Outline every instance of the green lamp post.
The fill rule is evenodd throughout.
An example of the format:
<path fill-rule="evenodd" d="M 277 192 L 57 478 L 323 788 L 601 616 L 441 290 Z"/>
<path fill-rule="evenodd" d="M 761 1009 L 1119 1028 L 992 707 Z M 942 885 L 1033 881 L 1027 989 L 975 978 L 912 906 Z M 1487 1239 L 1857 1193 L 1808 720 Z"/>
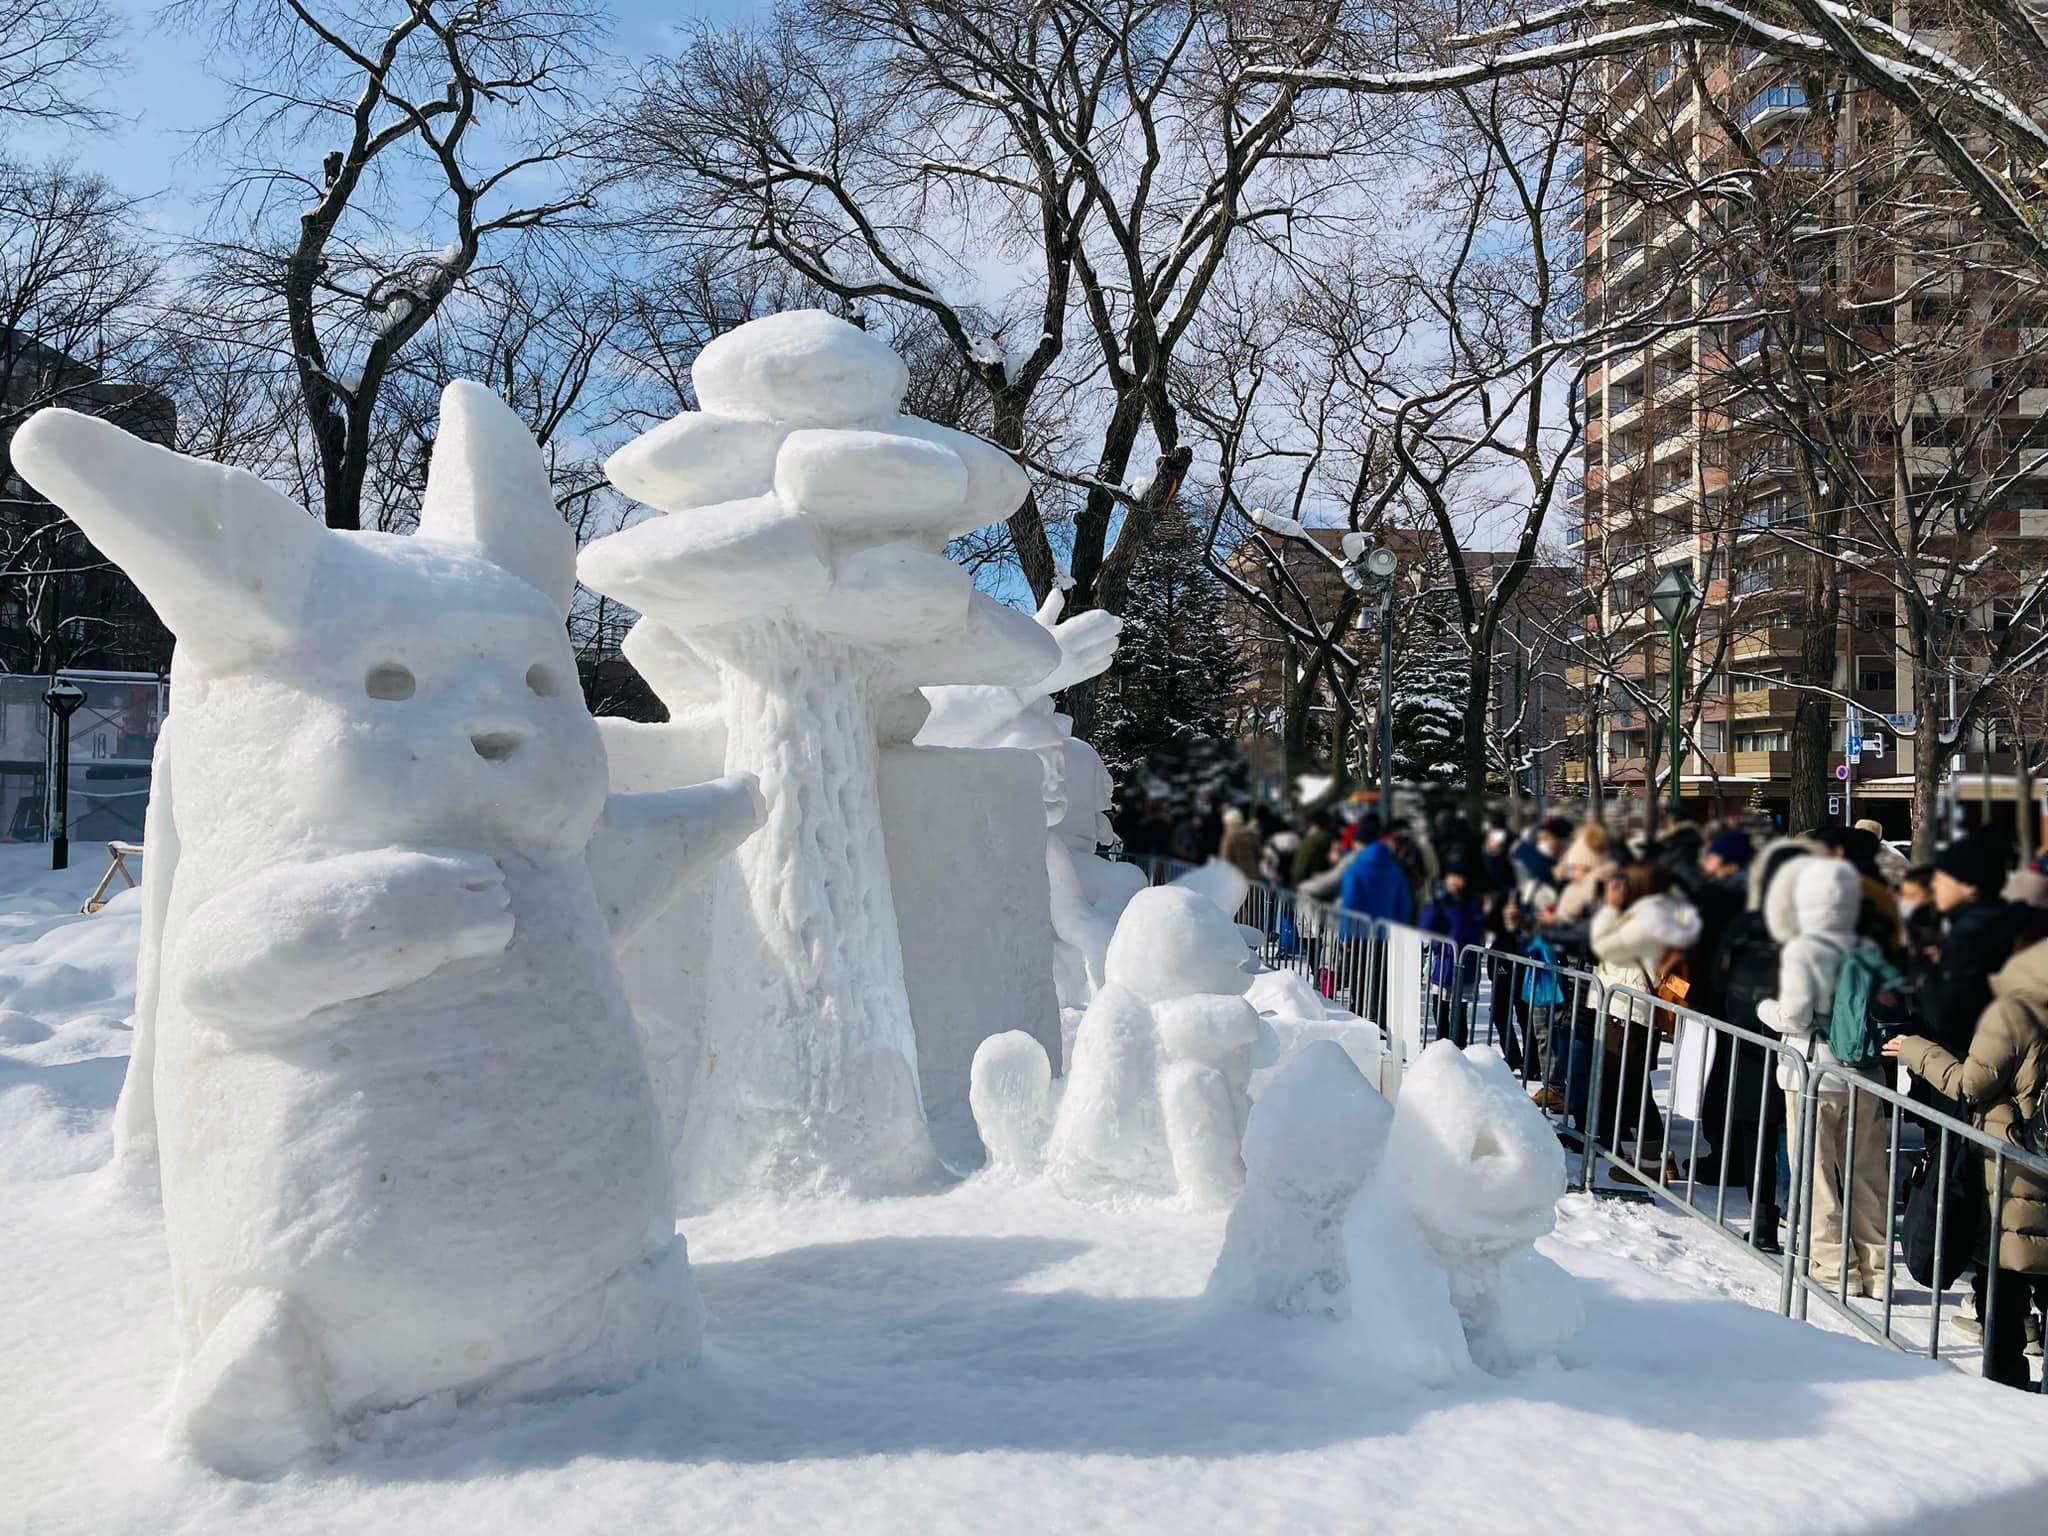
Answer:
<path fill-rule="evenodd" d="M 1674 823 L 1680 814 L 1682 741 L 1681 718 L 1685 664 L 1681 649 L 1683 627 L 1700 606 L 1702 596 L 1687 565 L 1679 564 L 1666 569 L 1650 595 L 1650 603 L 1665 624 L 1669 643 L 1670 673 L 1669 735 L 1671 759 L 1670 810 Z"/>

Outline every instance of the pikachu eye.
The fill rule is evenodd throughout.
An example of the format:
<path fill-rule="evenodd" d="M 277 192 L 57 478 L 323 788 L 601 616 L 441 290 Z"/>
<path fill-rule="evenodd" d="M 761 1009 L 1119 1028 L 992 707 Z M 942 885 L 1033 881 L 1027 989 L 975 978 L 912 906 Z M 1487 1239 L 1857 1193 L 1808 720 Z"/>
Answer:
<path fill-rule="evenodd" d="M 388 662 L 372 666 L 365 675 L 364 689 L 367 696 L 376 700 L 399 701 L 411 698 L 416 691 L 416 680 L 412 671 L 400 663 Z"/>
<path fill-rule="evenodd" d="M 536 663 L 527 670 L 525 681 L 528 688 L 534 695 L 545 698 L 554 696 L 560 689 L 554 671 L 543 663 Z"/>

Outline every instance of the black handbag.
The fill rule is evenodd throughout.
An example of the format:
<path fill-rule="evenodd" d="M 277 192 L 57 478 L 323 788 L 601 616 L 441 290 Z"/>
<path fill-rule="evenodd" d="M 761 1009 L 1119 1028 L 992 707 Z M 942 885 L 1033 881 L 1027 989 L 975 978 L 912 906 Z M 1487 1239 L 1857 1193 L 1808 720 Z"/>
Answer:
<path fill-rule="evenodd" d="M 1944 1158 L 1937 1133 L 1935 1144 L 1923 1151 L 1907 1180 L 1907 1199 L 1899 1236 L 1907 1270 L 1916 1282 L 1936 1290 L 1946 1289 L 1972 1263 L 1985 1261 L 1987 1254 L 1988 1199 L 1977 1153 L 1967 1139 L 1949 1136 Z M 1940 1176 L 1940 1163 L 1948 1164 L 1945 1182 Z"/>

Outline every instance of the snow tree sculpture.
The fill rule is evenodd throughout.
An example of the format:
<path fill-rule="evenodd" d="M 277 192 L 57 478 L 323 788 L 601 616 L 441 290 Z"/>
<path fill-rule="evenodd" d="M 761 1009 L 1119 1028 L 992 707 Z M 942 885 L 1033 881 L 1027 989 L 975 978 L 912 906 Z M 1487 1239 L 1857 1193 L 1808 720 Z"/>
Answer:
<path fill-rule="evenodd" d="M 416 537 L 332 532 L 254 477 L 145 444 L 102 421 L 53 410 L 33 418 L 14 439 L 13 462 L 131 576 L 176 636 L 173 699 L 150 809 L 135 1047 L 116 1122 L 121 1167 L 160 1180 L 183 1354 L 173 1424 L 200 1456 L 231 1472 L 265 1472 L 332 1443 L 351 1420 L 433 1399 L 493 1399 L 603 1386 L 698 1350 L 699 1317 L 640 1049 L 620 987 L 603 918 L 662 901 L 599 890 L 585 856 L 594 831 L 619 845 L 597 863 L 639 886 L 655 848 L 669 879 L 734 845 L 760 814 L 746 781 L 607 802 L 599 738 L 582 702 L 565 628 L 575 554 L 532 438 L 511 411 L 480 385 L 450 384 Z"/>
<path fill-rule="evenodd" d="M 618 452 L 606 467 L 619 488 L 665 513 L 588 546 L 582 557 L 583 580 L 654 622 L 666 690 L 714 710 L 728 770 L 758 774 L 770 803 L 766 827 L 739 852 L 739 884 L 712 902 L 706 1027 L 687 1106 L 675 1106 L 695 1199 L 749 1192 L 888 1191 L 916 1186 L 932 1169 L 878 797 L 878 743 L 909 740 L 924 714 L 917 686 L 950 682 L 1029 687 L 1058 662 L 1057 646 L 1034 621 L 975 591 L 968 573 L 942 556 L 947 538 L 1004 516 L 1022 500 L 1027 482 L 1007 455 L 976 438 L 897 414 L 908 370 L 883 343 L 820 311 L 799 311 L 751 322 L 708 345 L 691 371 L 701 409 L 666 422 Z"/>

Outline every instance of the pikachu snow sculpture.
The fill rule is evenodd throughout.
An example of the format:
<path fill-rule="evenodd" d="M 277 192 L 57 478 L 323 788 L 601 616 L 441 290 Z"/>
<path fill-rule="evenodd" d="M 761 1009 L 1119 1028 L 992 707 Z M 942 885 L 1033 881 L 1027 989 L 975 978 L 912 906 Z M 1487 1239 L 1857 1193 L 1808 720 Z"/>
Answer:
<path fill-rule="evenodd" d="M 136 1047 L 116 1124 L 120 1168 L 160 1183 L 182 1345 L 173 1434 L 222 1471 L 260 1475 L 333 1445 L 351 1425 L 380 1411 L 605 1387 L 699 1350 L 700 1317 L 640 1048 L 613 964 L 608 927 L 660 909 L 646 886 L 736 845 L 759 821 L 758 793 L 743 779 L 606 802 L 604 753 L 582 700 L 564 624 L 575 558 L 534 442 L 510 409 L 478 384 L 449 385 L 416 536 L 332 532 L 249 474 L 172 454 L 92 418 L 47 410 L 17 434 L 13 462 L 133 578 L 177 637 L 170 722 L 149 817 Z"/>

